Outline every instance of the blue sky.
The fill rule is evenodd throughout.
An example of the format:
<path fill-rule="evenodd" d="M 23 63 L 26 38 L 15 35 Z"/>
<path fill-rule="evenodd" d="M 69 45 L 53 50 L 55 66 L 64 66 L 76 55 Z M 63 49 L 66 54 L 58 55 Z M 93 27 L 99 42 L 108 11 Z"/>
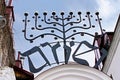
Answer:
<path fill-rule="evenodd" d="M 24 18 L 24 13 L 27 12 L 31 15 L 29 16 L 33 16 L 34 12 L 37 11 L 41 14 L 46 11 L 49 15 L 50 14 L 54 11 L 58 13 L 58 14 L 63 11 L 66 13 L 69 13 L 71 11 L 77 14 L 78 11 L 81 11 L 83 15 L 84 14 L 88 11 L 90 11 L 94 16 L 95 12 L 100 12 L 100 17 L 102 17 L 102 27 L 107 31 L 114 31 L 115 26 L 117 21 L 118 15 L 119 17 L 120 10 L 119 6 L 120 0 L 13 0 L 14 11 L 15 15 L 15 22 L 13 27 L 14 41 L 15 42 L 14 45 L 16 52 L 16 56 L 18 51 L 24 52 L 30 49 L 35 46 L 39 46 L 43 41 L 44 40 L 36 40 L 34 43 L 30 44 L 28 40 L 27 42 L 24 38 L 22 31 L 24 28 L 24 23 L 22 21 Z M 27 59 L 24 63 L 24 68 L 27 69 L 28 69 Z M 35 54 L 33 58 L 37 57 Z M 47 49 L 45 49 L 45 52 L 46 52 Z M 43 50 L 44 52 L 44 49 L 42 49 Z M 62 54 L 61 56 L 63 56 Z"/>

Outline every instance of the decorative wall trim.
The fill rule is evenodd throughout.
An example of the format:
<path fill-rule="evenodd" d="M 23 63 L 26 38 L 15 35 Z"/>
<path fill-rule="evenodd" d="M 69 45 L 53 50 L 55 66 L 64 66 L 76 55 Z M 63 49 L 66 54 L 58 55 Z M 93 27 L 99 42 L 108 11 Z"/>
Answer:
<path fill-rule="evenodd" d="M 96 69 L 86 66 L 78 64 L 64 64 L 66 65 L 61 65 L 50 69 L 38 75 L 34 80 L 112 80 L 112 79 L 102 72 Z"/>
<path fill-rule="evenodd" d="M 103 72 L 107 73 L 111 64 L 112 61 L 116 52 L 118 45 L 120 41 L 120 33 L 119 35 L 120 31 L 120 14 L 116 25 L 116 30 L 115 28 L 113 39 L 111 45 L 109 49 L 108 55 L 103 69 Z"/>

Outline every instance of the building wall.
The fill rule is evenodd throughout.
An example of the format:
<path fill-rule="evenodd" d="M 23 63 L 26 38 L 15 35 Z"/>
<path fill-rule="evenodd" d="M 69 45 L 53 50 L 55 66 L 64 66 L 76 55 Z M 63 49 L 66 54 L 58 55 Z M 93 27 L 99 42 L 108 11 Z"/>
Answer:
<path fill-rule="evenodd" d="M 8 16 L 12 14 L 11 13 L 14 14 L 13 13 L 12 9 L 10 14 L 9 12 L 8 14 L 7 11 L 8 9 L 5 2 L 6 0 L 0 0 L 0 15 L 4 16 L 6 19 L 7 23 L 5 27 L 0 29 L 0 66 L 12 66 L 14 64 L 15 60 L 14 51 L 13 44 L 13 40 L 12 27 L 13 26 L 9 25 L 9 22 L 13 22 L 11 21 L 10 21 L 10 16 Z M 13 14 L 11 17 L 14 18 L 13 16 L 14 16 Z M 11 1 L 12 0 L 8 0 L 7 1 Z"/>
<path fill-rule="evenodd" d="M 119 68 L 120 62 L 120 16 L 119 16 L 115 31 L 112 43 L 109 50 L 109 54 L 106 61 L 104 66 L 103 71 L 104 72 L 111 76 L 113 79 L 114 80 L 120 80 L 120 75 L 119 77 L 120 72 Z"/>
<path fill-rule="evenodd" d="M 14 69 L 9 67 L 5 66 L 7 67 L 0 68 L 0 80 L 16 80 L 14 75 L 15 75 L 13 70 Z"/>
<path fill-rule="evenodd" d="M 69 63 L 71 64 L 68 64 L 57 66 L 53 68 L 47 70 L 40 74 L 36 77 L 35 78 L 34 80 L 113 80 L 111 78 L 102 72 L 96 69 L 86 66 L 78 64 L 76 64 L 72 63 L 73 64 Z"/>
<path fill-rule="evenodd" d="M 0 0 L 0 15 L 3 15 L 4 13 L 5 7 L 4 0 Z"/>

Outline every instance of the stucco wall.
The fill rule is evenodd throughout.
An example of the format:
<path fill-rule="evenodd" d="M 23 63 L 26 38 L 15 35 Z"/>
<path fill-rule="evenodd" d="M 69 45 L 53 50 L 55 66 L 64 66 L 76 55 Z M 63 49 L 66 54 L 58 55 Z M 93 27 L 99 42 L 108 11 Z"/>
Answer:
<path fill-rule="evenodd" d="M 102 72 L 96 69 L 86 66 L 78 64 L 64 64 L 66 65 L 61 65 L 48 70 L 38 75 L 34 80 L 113 80 L 111 78 Z"/>
<path fill-rule="evenodd" d="M 120 72 L 119 68 L 120 62 L 120 16 L 119 16 L 115 31 L 112 43 L 110 47 L 109 51 L 108 55 L 109 54 L 105 63 L 103 70 L 103 72 L 107 73 L 107 74 L 112 76 L 114 80 L 120 80 L 120 75 L 119 77 Z"/>
<path fill-rule="evenodd" d="M 120 65 L 119 67 L 120 63 L 120 43 L 119 41 L 118 46 L 116 50 L 115 54 L 110 66 L 108 71 L 107 74 L 112 75 L 113 79 L 116 80 L 120 80 L 120 69 L 119 71 Z"/>
<path fill-rule="evenodd" d="M 6 28 L 0 30 L 0 53 L 2 60 L 1 62 L 1 66 L 12 66 L 15 60 L 14 51 L 13 47 L 13 43 L 12 32 L 11 34 L 9 26 L 4 27 Z"/>
<path fill-rule="evenodd" d="M 13 38 L 11 26 L 8 25 L 9 19 L 9 14 L 4 13 L 6 12 L 6 10 L 4 0 L 0 0 L 0 8 L 1 6 L 0 11 L 1 14 L 0 15 L 4 16 L 6 19 L 7 23 L 5 27 L 4 28 L 0 28 L 0 66 L 12 66 L 14 64 L 15 60 L 14 52 L 13 43 Z"/>
<path fill-rule="evenodd" d="M 0 67 L 0 80 L 16 80 L 15 77 L 15 75 L 13 69 L 8 67 Z"/>

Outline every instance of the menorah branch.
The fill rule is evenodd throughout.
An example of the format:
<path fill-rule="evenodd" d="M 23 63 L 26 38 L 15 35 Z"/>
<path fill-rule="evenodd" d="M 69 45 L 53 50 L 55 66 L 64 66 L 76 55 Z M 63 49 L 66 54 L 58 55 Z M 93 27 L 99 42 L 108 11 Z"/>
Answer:
<path fill-rule="evenodd" d="M 78 33 L 73 33 L 73 34 L 65 38 L 68 39 L 74 36 L 80 34 L 78 35 L 84 36 L 85 34 L 91 36 L 92 37 L 96 37 L 94 35 L 86 32 L 76 32 Z"/>
<path fill-rule="evenodd" d="M 56 24 L 60 26 L 64 26 L 58 22 L 49 22 L 51 21 L 48 22 L 45 14 L 44 19 L 45 23 L 47 24 L 51 24 L 55 25 L 53 24 L 57 25 Z"/>
<path fill-rule="evenodd" d="M 56 30 L 62 33 L 63 33 L 63 31 L 59 29 L 54 27 L 51 27 L 39 28 L 38 27 L 35 29 L 40 30 L 46 30 L 51 29 L 49 30 L 53 29 L 51 30 Z"/>

